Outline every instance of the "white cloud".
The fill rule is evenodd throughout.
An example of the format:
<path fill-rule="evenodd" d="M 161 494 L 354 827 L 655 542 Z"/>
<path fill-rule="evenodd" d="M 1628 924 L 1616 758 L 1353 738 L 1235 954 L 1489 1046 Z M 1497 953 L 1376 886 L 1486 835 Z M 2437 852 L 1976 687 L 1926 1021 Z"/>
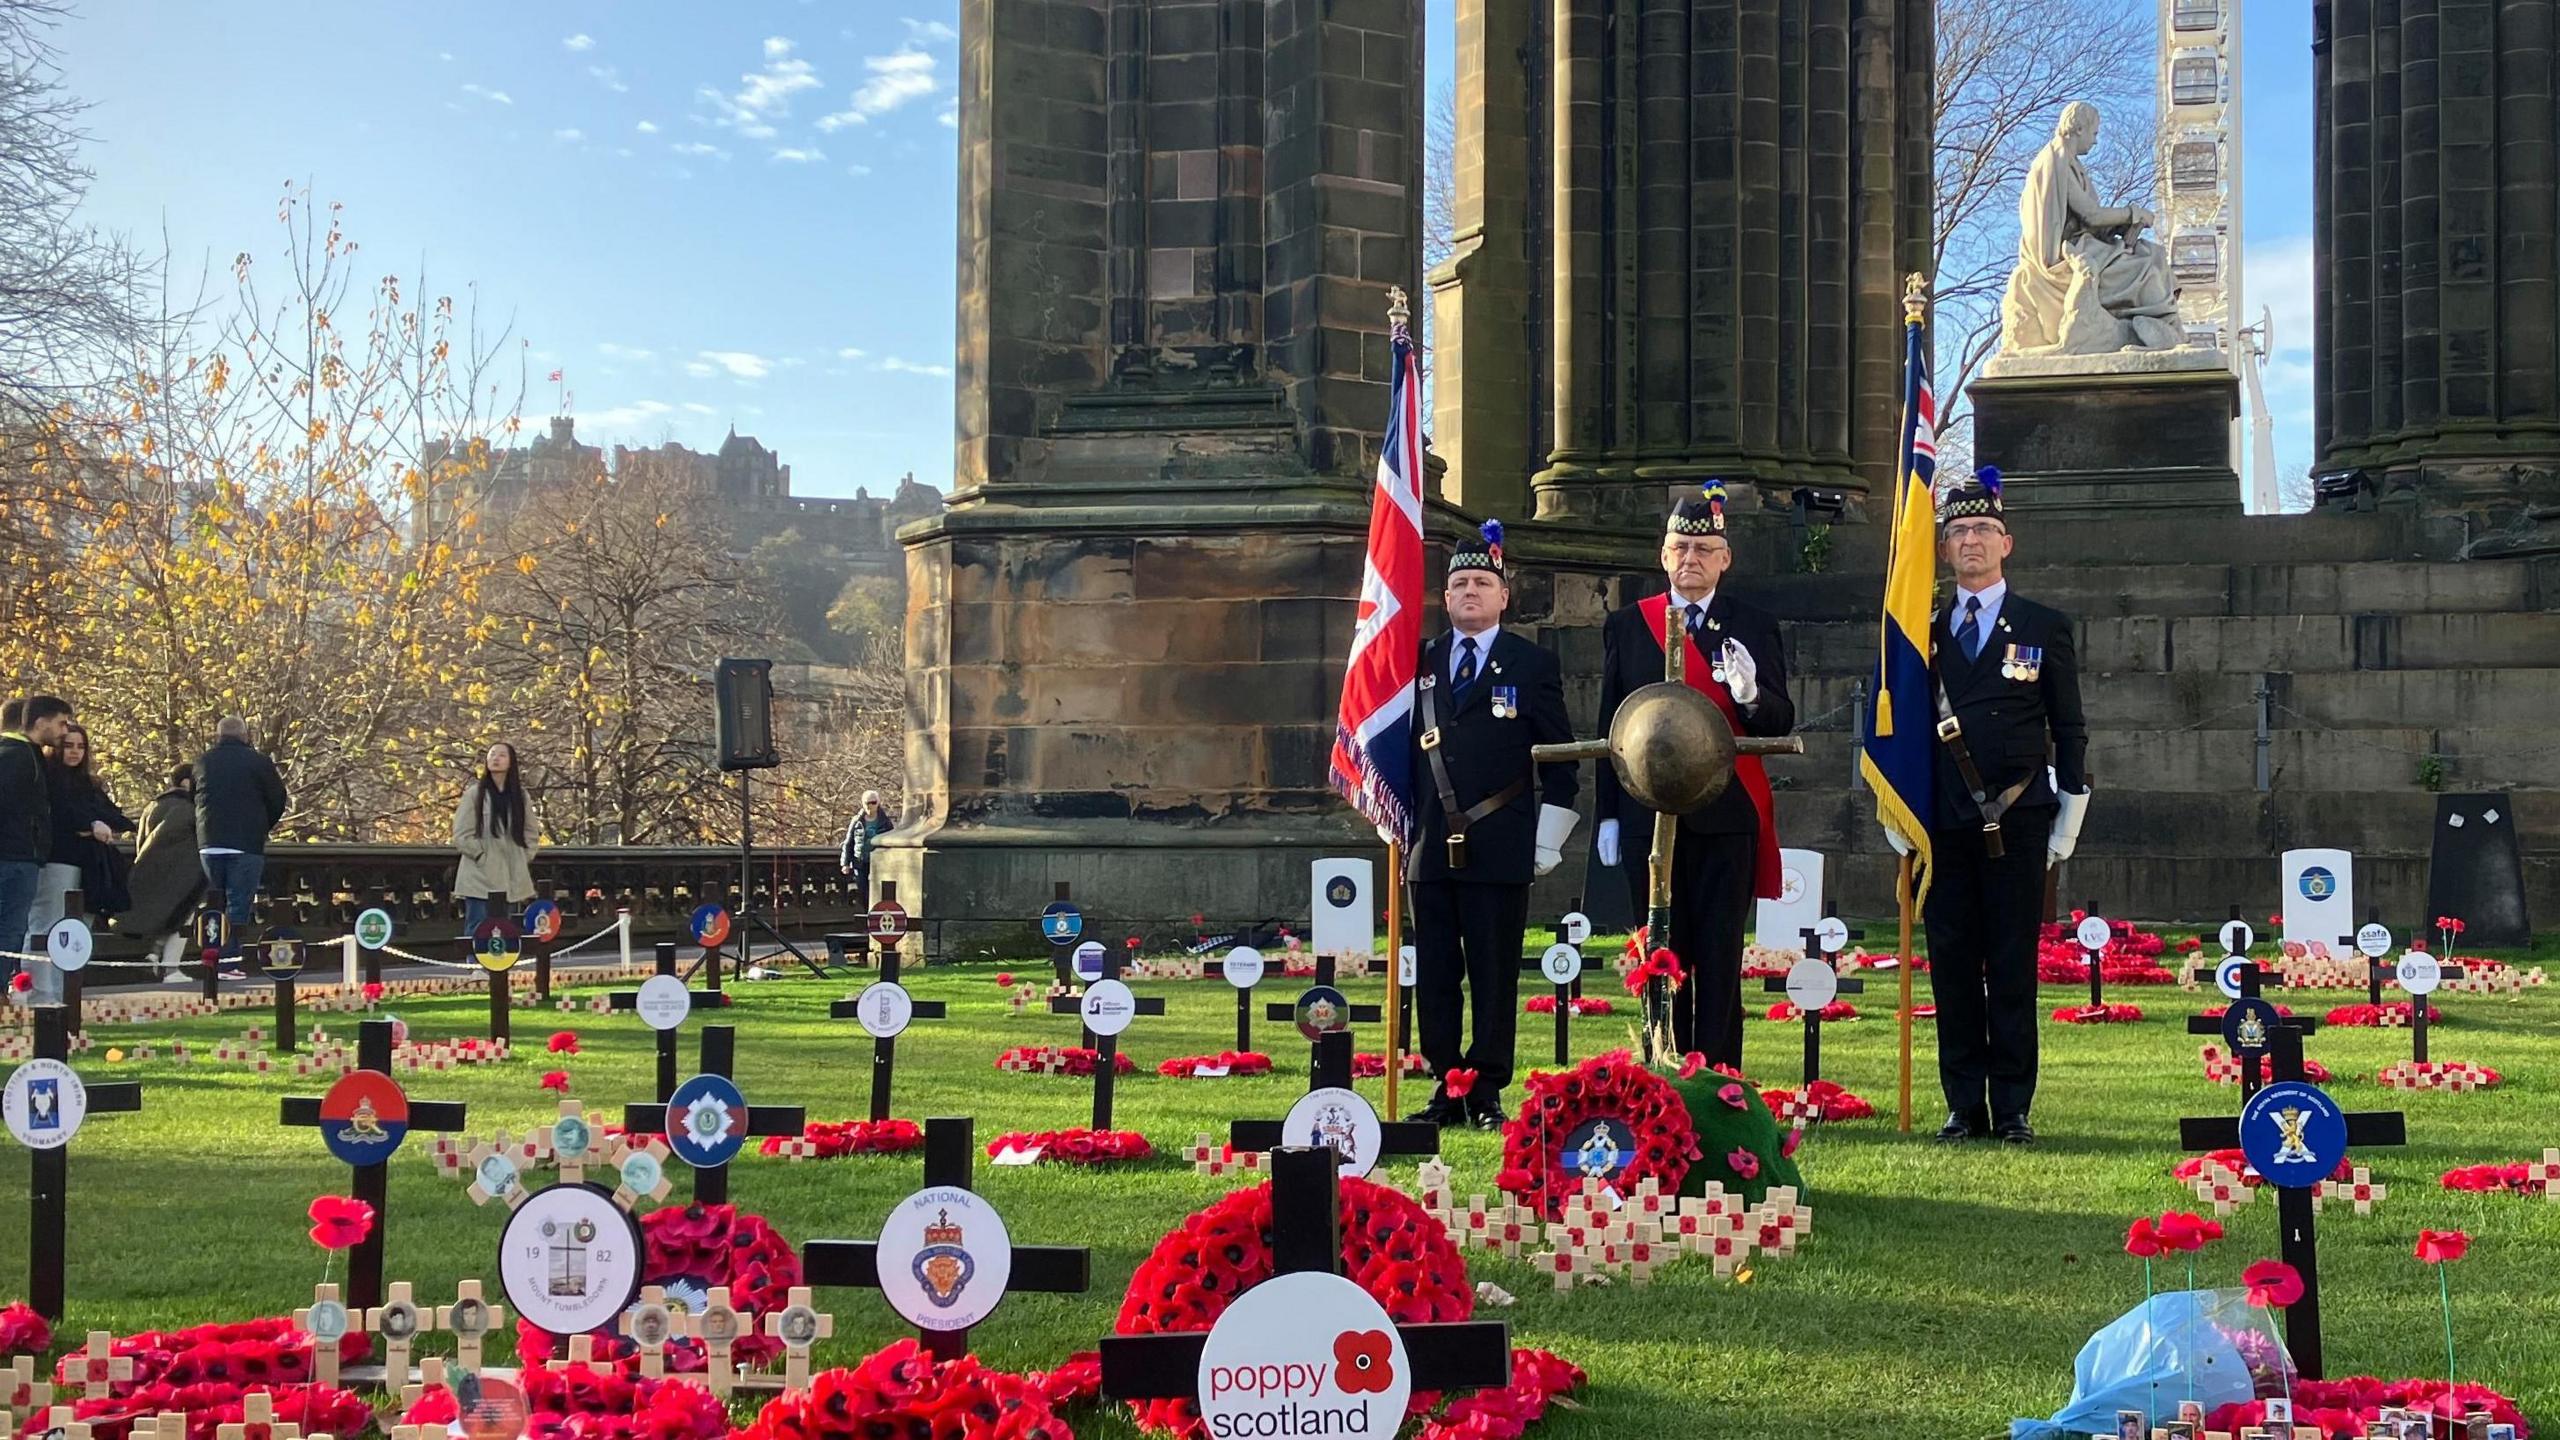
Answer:
<path fill-rule="evenodd" d="M 945 107 L 937 117 L 938 123 L 947 128 L 957 129 L 959 122 L 958 109 L 956 101 Z"/>
<path fill-rule="evenodd" d="M 618 67 L 612 65 L 588 66 L 587 73 L 610 91 L 617 93 L 627 93 L 631 87 L 619 77 Z"/>
<path fill-rule="evenodd" d="M 636 123 L 635 130 L 641 134 L 658 134 L 660 127 L 652 121 L 643 120 Z"/>
<path fill-rule="evenodd" d="M 577 142 L 584 139 L 583 132 L 576 128 L 558 128 L 551 132 L 554 141 L 563 142 Z"/>
<path fill-rule="evenodd" d="M 564 38 L 562 43 L 565 48 L 573 52 L 582 52 L 592 49 L 596 43 L 592 37 L 584 33 L 577 33 Z"/>
<path fill-rule="evenodd" d="M 772 152 L 772 160 L 776 162 L 791 163 L 807 163 L 825 160 L 823 153 L 813 147 L 783 147 Z"/>
<path fill-rule="evenodd" d="M 864 358 L 868 352 L 858 347 L 847 347 L 839 349 L 836 353 L 837 358 L 845 360 L 858 360 Z"/>
<path fill-rule="evenodd" d="M 846 168 L 848 174 L 856 176 L 866 176 L 873 173 L 870 166 L 859 164 L 849 164 Z"/>
<path fill-rule="evenodd" d="M 614 148 L 614 154 L 619 157 L 626 158 L 632 157 L 634 153 L 629 147 L 619 146 Z"/>
<path fill-rule="evenodd" d="M 763 55 L 768 62 L 781 60 L 789 55 L 796 47 L 795 42 L 787 37 L 774 36 L 765 38 L 762 43 Z"/>
<path fill-rule="evenodd" d="M 802 91 L 819 88 L 822 82 L 808 61 L 787 56 L 792 42 L 774 36 L 765 42 L 766 63 L 762 68 L 741 74 L 741 87 L 733 94 L 708 86 L 697 88 L 696 97 L 713 112 L 706 122 L 734 130 L 745 139 L 771 139 L 778 133 L 771 122 L 788 114 L 792 97 Z"/>
<path fill-rule="evenodd" d="M 680 142 L 671 146 L 674 153 L 691 156 L 706 156 L 725 161 L 729 158 L 729 153 L 720 147 L 700 142 Z"/>
<path fill-rule="evenodd" d="M 499 105 L 512 106 L 515 102 L 506 91 L 487 88 L 472 82 L 466 82 L 461 87 L 463 92 Z"/>
<path fill-rule="evenodd" d="M 892 356 L 885 358 L 874 368 L 883 372 L 916 374 L 923 376 L 949 378 L 953 373 L 950 367 L 944 365 L 913 362 Z"/>
<path fill-rule="evenodd" d="M 654 400 L 642 400 L 601 411 L 591 412 L 577 417 L 593 431 L 603 431 L 632 428 L 673 412 L 674 407 L 665 402 Z"/>
<path fill-rule="evenodd" d="M 764 378 L 774 366 L 772 361 L 751 352 L 705 350 L 698 353 L 698 359 L 687 366 L 689 373 L 708 374 L 714 370 L 723 371 L 738 379 L 751 380 Z"/>
<path fill-rule="evenodd" d="M 652 359 L 655 351 L 645 348 L 626 346 L 611 342 L 601 342 L 596 346 L 598 353 L 610 359 L 638 362 Z"/>
<path fill-rule="evenodd" d="M 2312 339 L 2313 243 L 2309 235 L 2295 235 L 2246 248 L 2243 258 L 2243 302 L 2252 312 L 2242 318 L 2243 324 L 2255 324 L 2262 306 L 2270 313 L 2279 350 L 2308 349 Z"/>
<path fill-rule="evenodd" d="M 686 411 L 701 415 L 710 415 L 716 413 L 713 407 L 699 402 L 685 402 L 682 407 Z"/>
<path fill-rule="evenodd" d="M 931 43 L 956 41 L 958 34 L 951 26 L 939 21 L 921 21 L 911 18 L 902 18 L 901 23 L 906 27 L 911 43 Z"/>
<path fill-rule="evenodd" d="M 437 59 L 442 62 L 451 62 L 455 58 L 452 52 L 448 51 L 440 51 L 437 55 Z"/>
<path fill-rule="evenodd" d="M 881 114 L 895 109 L 909 101 L 933 93 L 937 86 L 935 57 L 921 50 L 905 49 L 892 54 L 866 57 L 864 63 L 873 76 L 853 93 L 852 108 L 862 114 Z"/>

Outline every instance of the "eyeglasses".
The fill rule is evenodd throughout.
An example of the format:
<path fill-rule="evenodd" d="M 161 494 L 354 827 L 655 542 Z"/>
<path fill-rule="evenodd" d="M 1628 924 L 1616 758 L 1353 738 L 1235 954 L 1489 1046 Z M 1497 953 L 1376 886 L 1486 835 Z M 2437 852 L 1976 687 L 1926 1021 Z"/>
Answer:
<path fill-rule="evenodd" d="M 1727 552 L 1730 546 L 1724 541 L 1666 541 L 1664 548 L 1670 554 L 1683 557 L 1704 557 Z"/>
<path fill-rule="evenodd" d="M 1950 539 L 1983 538 L 2006 533 L 2004 525 L 1997 522 L 1985 521 L 1950 524 L 1944 534 Z"/>

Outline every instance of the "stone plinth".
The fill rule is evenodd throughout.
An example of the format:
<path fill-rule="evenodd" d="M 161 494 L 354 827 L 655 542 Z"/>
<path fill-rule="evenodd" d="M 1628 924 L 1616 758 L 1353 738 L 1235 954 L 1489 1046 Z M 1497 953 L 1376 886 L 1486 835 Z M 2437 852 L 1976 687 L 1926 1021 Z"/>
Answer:
<path fill-rule="evenodd" d="M 2009 374 L 1977 380 L 1966 391 L 1974 407 L 1974 458 L 2003 471 L 2009 509 L 2040 514 L 2120 514 L 2150 510 L 2237 516 L 2242 510 L 2239 480 L 2231 464 L 2231 427 L 2237 413 L 2237 376 L 2215 366 L 2105 373 Z"/>

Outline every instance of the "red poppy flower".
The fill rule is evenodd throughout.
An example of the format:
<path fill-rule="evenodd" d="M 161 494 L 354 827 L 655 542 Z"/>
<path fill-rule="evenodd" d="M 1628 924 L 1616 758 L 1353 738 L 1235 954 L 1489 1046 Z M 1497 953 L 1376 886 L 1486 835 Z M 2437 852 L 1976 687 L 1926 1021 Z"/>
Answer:
<path fill-rule="evenodd" d="M 2163 1253 L 2164 1247 L 2149 1216 L 2134 1220 L 2128 1230 L 2124 1246 L 2125 1252 L 2138 1258 L 2153 1258 Z"/>
<path fill-rule="evenodd" d="M 326 1250 L 335 1251 L 348 1249 L 361 1242 L 370 1234 L 375 1218 L 374 1208 L 368 1203 L 351 1197 L 323 1195 L 311 1202 L 307 1214 L 311 1223 L 310 1236 L 314 1243 Z"/>
<path fill-rule="evenodd" d="M 580 1039 L 574 1031 L 556 1031 L 549 1037 L 547 1048 L 550 1053 L 574 1055 L 580 1053 Z"/>
<path fill-rule="evenodd" d="M 2241 1277 L 2250 1304 L 2263 1309 L 2285 1309 L 2301 1298 L 2304 1292 L 2304 1283 L 2298 1271 L 2290 1265 L 2278 1260 L 2262 1260 L 2247 1267 Z"/>
<path fill-rule="evenodd" d="M 1758 1157 L 1748 1150 L 1737 1148 L 1727 1155 L 1726 1160 L 1730 1169 L 1746 1181 L 1757 1178 L 1761 1167 Z"/>
<path fill-rule="evenodd" d="M 1692 1078 L 1706 1067 L 1706 1061 L 1702 1052 L 1690 1051 L 1681 1057 L 1678 1073 L 1679 1079 L 1686 1080 Z"/>
<path fill-rule="evenodd" d="M 566 1095 L 570 1088 L 570 1077 L 566 1071 L 547 1071 L 540 1079 L 540 1088 Z"/>
<path fill-rule="evenodd" d="M 2416 1246 L 2415 1255 L 2422 1263 L 2445 1264 L 2463 1258 L 2471 1241 L 2467 1233 L 2459 1230 L 2441 1231 L 2422 1228 Z"/>
<path fill-rule="evenodd" d="M 1385 1393 L 1395 1380 L 1390 1337 L 1384 1331 L 1344 1331 L 1337 1335 L 1333 1346 L 1337 1369 L 1337 1386 L 1346 1394 Z"/>
<path fill-rule="evenodd" d="M 1000 972 L 994 977 L 995 983 L 1002 987 L 1010 988 L 1015 982 L 1015 976 L 1010 972 Z"/>
<path fill-rule="evenodd" d="M 51 1328 L 44 1318 L 23 1302 L 13 1301 L 0 1308 L 0 1357 L 24 1354 L 40 1356 L 51 1349 L 53 1337 Z"/>
<path fill-rule="evenodd" d="M 2191 1212 L 2166 1212 L 2156 1221 L 2155 1232 L 2165 1250 L 2190 1253 L 2200 1250 L 2205 1244 L 2223 1237 L 2220 1222 L 2203 1218 Z"/>
<path fill-rule="evenodd" d="M 1790 1127 L 1785 1131 L 1781 1141 L 1780 1148 L 1782 1157 L 1792 1159 L 1800 1148 L 1805 1132 L 1800 1128 Z"/>
<path fill-rule="evenodd" d="M 28 972 L 22 970 L 13 976 L 11 980 L 11 989 L 17 993 L 28 993 L 32 987 L 32 975 Z"/>
<path fill-rule="evenodd" d="M 1748 1105 L 1742 1085 L 1737 1082 L 1728 1082 L 1717 1090 L 1717 1098 L 1730 1108 L 1743 1109 Z"/>
<path fill-rule="evenodd" d="M 386 990 L 382 982 L 367 982 L 360 987 L 360 993 L 363 999 L 369 1003 L 379 1001 Z"/>
<path fill-rule="evenodd" d="M 1469 1094 L 1479 1077 L 1479 1071 L 1473 1068 L 1453 1067 L 1441 1077 L 1443 1090 L 1451 1099 L 1464 1098 Z"/>

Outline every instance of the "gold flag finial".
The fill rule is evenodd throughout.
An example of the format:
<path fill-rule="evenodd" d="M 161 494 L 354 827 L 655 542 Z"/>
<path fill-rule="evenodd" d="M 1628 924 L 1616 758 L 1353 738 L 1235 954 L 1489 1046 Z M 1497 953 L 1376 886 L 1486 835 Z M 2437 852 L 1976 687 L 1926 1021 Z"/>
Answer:
<path fill-rule="evenodd" d="M 1928 304 L 1927 284 L 1924 276 L 1918 272 L 1913 272 L 1906 276 L 1905 289 L 1903 300 L 1907 321 L 1915 324 L 1920 322 Z"/>
<path fill-rule="evenodd" d="M 1407 293 L 1399 286 L 1391 286 L 1388 292 L 1389 306 L 1389 318 L 1392 324 L 1401 325 L 1409 323 L 1410 317 L 1410 310 Z"/>

